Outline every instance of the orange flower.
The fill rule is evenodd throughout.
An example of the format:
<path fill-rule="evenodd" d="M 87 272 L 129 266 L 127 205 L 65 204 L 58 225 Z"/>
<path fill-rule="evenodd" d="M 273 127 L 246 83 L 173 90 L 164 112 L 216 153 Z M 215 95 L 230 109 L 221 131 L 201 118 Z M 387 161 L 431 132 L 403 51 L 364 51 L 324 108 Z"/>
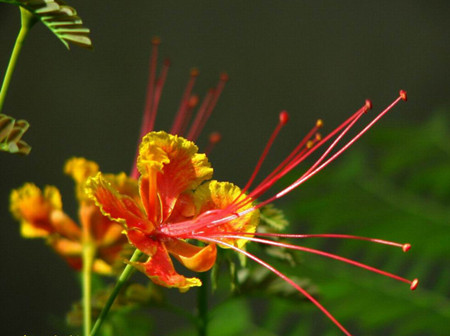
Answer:
<path fill-rule="evenodd" d="M 98 273 L 105 274 L 112 274 L 112 264 L 117 260 L 127 238 L 121 233 L 122 227 L 101 214 L 99 210 L 83 191 L 87 178 L 97 173 L 99 167 L 96 163 L 80 158 L 71 158 L 65 165 L 65 173 L 73 177 L 76 183 L 76 193 L 79 204 L 79 214 L 80 226 L 75 223 L 62 209 L 61 195 L 56 187 L 46 186 L 43 191 L 30 182 L 20 188 L 12 191 L 10 199 L 10 209 L 13 215 L 21 224 L 21 233 L 24 238 L 45 238 L 55 251 L 65 258 L 70 265 L 77 270 L 81 269 L 82 263 L 82 248 L 83 238 L 92 241 L 97 254 L 93 264 L 93 270 Z M 119 190 L 131 197 L 137 196 L 137 182 L 123 173 L 118 175 L 106 175 L 105 178 Z"/>
<path fill-rule="evenodd" d="M 200 215 L 227 206 L 241 194 L 240 189 L 230 183 L 211 181 L 203 183 L 211 177 L 213 171 L 205 155 L 197 153 L 198 149 L 194 143 L 183 138 L 160 131 L 147 134 L 139 147 L 138 168 L 141 175 L 139 182 L 140 203 L 121 193 L 100 173 L 89 179 L 86 185 L 86 191 L 90 198 L 95 201 L 104 215 L 124 225 L 130 243 L 147 255 L 148 259 L 142 263 L 132 263 L 136 268 L 143 272 L 156 284 L 167 287 L 175 287 L 184 292 L 194 286 L 201 286 L 201 281 L 196 278 L 186 278 L 176 272 L 169 254 L 173 255 L 184 267 L 197 272 L 207 271 L 214 265 L 216 257 L 216 245 L 196 246 L 176 237 L 167 237 L 161 233 L 160 228 L 175 223 L 192 220 Z M 247 234 L 255 231 L 258 220 L 257 212 L 252 213 L 227 223 L 221 229 Z M 242 248 L 245 243 L 245 239 L 236 242 L 236 246 Z M 243 211 L 251 205 L 239 208 Z"/>

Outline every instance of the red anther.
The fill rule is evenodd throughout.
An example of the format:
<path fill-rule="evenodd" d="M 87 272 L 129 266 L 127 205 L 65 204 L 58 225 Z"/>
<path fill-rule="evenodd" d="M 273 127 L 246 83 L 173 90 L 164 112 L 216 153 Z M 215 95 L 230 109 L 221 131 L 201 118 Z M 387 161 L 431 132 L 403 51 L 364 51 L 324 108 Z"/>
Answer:
<path fill-rule="evenodd" d="M 156 36 L 152 38 L 151 43 L 154 45 L 158 45 L 162 42 L 161 41 L 159 37 Z"/>
<path fill-rule="evenodd" d="M 196 106 L 198 104 L 199 100 L 199 96 L 197 95 L 193 95 L 189 98 L 188 105 L 191 109 L 192 108 Z"/>
<path fill-rule="evenodd" d="M 193 77 L 197 77 L 199 74 L 199 70 L 196 68 L 192 68 L 190 72 L 190 75 Z"/>
<path fill-rule="evenodd" d="M 287 111 L 284 110 L 280 112 L 279 117 L 280 123 L 284 125 L 289 121 L 289 115 Z"/>
<path fill-rule="evenodd" d="M 162 63 L 166 66 L 170 66 L 171 64 L 171 62 L 169 58 L 167 58 L 163 60 L 165 61 Z"/>
<path fill-rule="evenodd" d="M 320 119 L 319 118 L 316 122 L 316 126 L 317 128 L 321 128 L 323 125 L 323 121 Z"/>
<path fill-rule="evenodd" d="M 411 247 L 411 246 L 408 242 L 406 245 L 405 243 L 402 247 L 402 250 L 405 252 L 409 251 Z"/>
<path fill-rule="evenodd" d="M 367 109 L 368 110 L 372 109 L 372 105 L 373 107 L 371 100 L 367 99 L 366 98 L 365 105 L 365 106 Z"/>
<path fill-rule="evenodd" d="M 400 90 L 399 95 L 400 93 L 400 96 L 403 101 L 407 101 L 407 92 L 404 90 Z"/>
<path fill-rule="evenodd" d="M 415 290 L 417 287 L 419 283 L 419 281 L 417 278 L 415 279 L 411 282 L 410 288 L 411 290 Z"/>
<path fill-rule="evenodd" d="M 209 141 L 214 144 L 218 143 L 221 139 L 222 136 L 221 135 L 219 132 L 215 132 L 211 133 L 209 137 Z"/>
<path fill-rule="evenodd" d="M 229 75 L 226 73 L 224 72 L 220 74 L 220 80 L 226 82 L 229 80 Z"/>

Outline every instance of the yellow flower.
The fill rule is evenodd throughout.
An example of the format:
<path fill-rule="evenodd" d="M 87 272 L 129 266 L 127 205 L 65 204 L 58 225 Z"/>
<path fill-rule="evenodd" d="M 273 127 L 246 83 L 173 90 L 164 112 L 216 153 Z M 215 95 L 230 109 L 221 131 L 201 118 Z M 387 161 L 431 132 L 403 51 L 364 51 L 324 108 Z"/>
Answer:
<path fill-rule="evenodd" d="M 97 207 L 87 196 L 84 191 L 84 186 L 88 177 L 96 174 L 99 166 L 94 162 L 81 158 L 72 158 L 66 162 L 64 171 L 73 178 L 76 184 L 76 193 L 79 203 L 79 226 L 63 211 L 62 206 L 61 196 L 57 188 L 52 186 L 47 186 L 42 190 L 32 183 L 27 183 L 20 188 L 13 190 L 10 197 L 10 210 L 13 215 L 20 223 L 22 236 L 29 238 L 45 238 L 55 251 L 65 258 L 72 267 L 78 270 L 82 267 L 82 260 L 81 256 L 83 240 L 87 239 L 93 243 L 96 252 L 93 267 L 94 271 L 103 274 L 112 274 L 112 266 L 119 256 L 126 241 L 126 237 L 122 233 L 122 227 L 101 214 Z M 123 173 L 116 175 L 105 175 L 106 179 L 119 190 L 131 197 L 136 197 L 138 193 L 136 180 L 129 178 Z"/>

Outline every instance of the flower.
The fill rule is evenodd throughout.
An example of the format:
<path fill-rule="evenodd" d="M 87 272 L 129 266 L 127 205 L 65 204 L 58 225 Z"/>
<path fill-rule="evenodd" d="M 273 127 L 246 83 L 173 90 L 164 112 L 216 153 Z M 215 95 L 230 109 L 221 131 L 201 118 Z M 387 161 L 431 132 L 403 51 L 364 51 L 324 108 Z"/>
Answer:
<path fill-rule="evenodd" d="M 199 155 L 197 145 L 181 137 L 161 131 L 147 134 L 140 145 L 137 166 L 141 175 L 139 181 L 140 201 L 136 201 L 126 195 L 120 193 L 99 173 L 87 181 L 86 192 L 99 207 L 104 215 L 124 225 L 129 242 L 148 256 L 147 261 L 132 263 L 135 267 L 144 273 L 156 284 L 167 287 L 175 287 L 184 292 L 194 286 L 201 286 L 201 281 L 196 278 L 186 278 L 175 271 L 170 255 L 174 256 L 181 264 L 192 271 L 201 272 L 209 270 L 215 264 L 216 254 L 216 244 L 212 243 L 205 246 L 196 246 L 176 237 L 165 236 L 160 232 L 163 226 L 190 220 L 199 216 L 225 208 L 241 195 L 241 190 L 231 183 L 214 181 L 204 182 L 211 178 L 213 171 L 204 153 Z M 225 223 L 216 229 L 225 232 L 237 232 L 246 234 L 254 232 L 258 222 L 258 211 Z M 242 249 L 247 240 L 224 239 L 223 242 Z M 239 208 L 241 212 L 250 207 L 248 204 Z"/>
<path fill-rule="evenodd" d="M 124 226 L 130 243 L 149 256 L 144 263 L 131 263 L 147 275 L 154 283 L 167 287 L 177 287 L 181 292 L 202 284 L 195 278 L 186 278 L 175 271 L 170 254 L 191 271 L 208 271 L 216 261 L 216 245 L 234 250 L 261 265 L 288 283 L 312 302 L 346 335 L 351 335 L 317 300 L 286 275 L 255 255 L 245 251 L 245 243 L 252 242 L 308 252 L 338 260 L 408 283 L 412 291 L 418 286 L 418 279 L 410 280 L 334 254 L 265 238 L 306 238 L 313 237 L 366 240 L 371 242 L 399 247 L 405 252 L 410 249 L 410 244 L 403 244 L 377 239 L 340 234 L 286 234 L 258 232 L 259 209 L 284 196 L 326 167 L 344 152 L 400 101 L 407 101 L 406 92 L 402 90 L 397 98 L 371 121 L 355 136 L 338 148 L 345 136 L 372 106 L 369 100 L 349 118 L 323 138 L 317 131 L 323 126 L 321 119 L 279 165 L 254 188 L 250 189 L 272 145 L 283 126 L 287 124 L 289 116 L 285 110 L 280 113 L 279 122 L 269 139 L 258 162 L 246 185 L 241 189 L 231 183 L 211 180 L 212 171 L 205 155 L 199 154 L 194 143 L 215 106 L 228 77 L 223 75 L 216 88 L 209 91 L 202 103 L 189 131 L 185 131 L 198 100 L 191 92 L 198 73 L 193 70 L 170 133 L 152 132 L 160 98 L 170 62 L 165 61 L 160 77 L 156 80 L 156 69 L 159 40 L 155 40 L 150 64 L 150 80 L 143 125 L 141 131 L 142 142 L 139 147 L 132 176 L 136 177 L 141 174 L 139 181 L 140 201 L 133 200 L 117 191 L 100 173 L 89 179 L 86 185 L 86 193 L 110 219 L 119 222 Z M 327 143 L 328 147 L 318 159 L 293 183 L 264 200 L 260 200 L 279 180 Z M 220 134 L 214 133 L 210 138 L 210 144 L 205 152 L 209 152 L 214 144 L 220 140 Z M 191 239 L 197 241 L 198 245 L 190 244 Z"/>
<path fill-rule="evenodd" d="M 32 183 L 27 183 L 20 188 L 13 190 L 10 197 L 10 210 L 13 215 L 20 223 L 22 236 L 26 238 L 44 238 L 55 251 L 59 254 L 74 268 L 78 270 L 82 267 L 82 254 L 83 242 L 87 240 L 92 242 L 96 251 L 93 266 L 94 271 L 101 274 L 111 274 L 113 270 L 113 265 L 118 259 L 126 241 L 126 237 L 122 233 L 122 227 L 101 214 L 99 210 L 83 191 L 87 178 L 97 173 L 98 165 L 94 162 L 81 158 L 72 158 L 66 162 L 64 171 L 73 178 L 76 184 L 76 193 L 79 204 L 79 215 L 80 227 L 63 211 L 60 191 L 55 186 L 47 186 L 42 190 Z M 106 175 L 105 178 L 119 190 L 133 198 L 137 195 L 137 182 L 122 173 L 117 175 Z"/>

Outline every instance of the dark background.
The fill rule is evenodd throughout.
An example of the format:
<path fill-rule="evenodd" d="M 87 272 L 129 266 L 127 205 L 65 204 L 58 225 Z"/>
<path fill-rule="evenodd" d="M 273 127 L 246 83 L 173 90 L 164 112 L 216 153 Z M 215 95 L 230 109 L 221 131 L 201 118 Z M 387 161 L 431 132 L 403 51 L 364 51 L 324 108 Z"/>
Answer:
<path fill-rule="evenodd" d="M 29 120 L 31 127 L 24 139 L 34 147 L 28 158 L 0 153 L 0 214 L 2 229 L 0 248 L 3 262 L 0 281 L 3 331 L 9 335 L 54 335 L 48 316 L 62 317 L 72 302 L 80 296 L 76 279 L 63 261 L 39 241 L 25 240 L 20 237 L 18 224 L 12 220 L 8 210 L 9 191 L 29 180 L 40 185 L 51 184 L 60 187 L 66 211 L 75 216 L 76 210 L 72 181 L 61 172 L 65 160 L 72 156 L 83 156 L 97 161 L 105 172 L 128 171 L 133 160 L 144 99 L 151 39 L 155 34 L 162 38 L 161 54 L 171 57 L 172 64 L 157 121 L 157 128 L 168 129 L 192 65 L 201 69 L 195 92 L 201 94 L 216 83 L 219 73 L 226 70 L 231 79 L 204 133 L 219 129 L 224 139 L 211 158 L 217 178 L 242 184 L 249 175 L 282 109 L 290 111 L 291 119 L 266 166 L 270 167 L 280 160 L 319 117 L 324 118 L 328 131 L 361 106 L 366 98 L 372 98 L 376 112 L 396 98 L 399 89 L 408 90 L 409 101 L 395 109 L 387 118 L 398 123 L 408 123 L 427 120 L 433 109 L 449 103 L 450 73 L 450 30 L 448 26 L 450 7 L 448 1 L 379 1 L 375 2 L 335 1 L 233 1 L 178 1 L 72 1 L 87 27 L 91 28 L 94 51 L 89 51 L 73 46 L 70 52 L 41 24 L 37 24 L 26 41 L 2 113 Z M 19 12 L 15 6 L 0 3 L 0 74 L 5 70 L 19 25 Z"/>

